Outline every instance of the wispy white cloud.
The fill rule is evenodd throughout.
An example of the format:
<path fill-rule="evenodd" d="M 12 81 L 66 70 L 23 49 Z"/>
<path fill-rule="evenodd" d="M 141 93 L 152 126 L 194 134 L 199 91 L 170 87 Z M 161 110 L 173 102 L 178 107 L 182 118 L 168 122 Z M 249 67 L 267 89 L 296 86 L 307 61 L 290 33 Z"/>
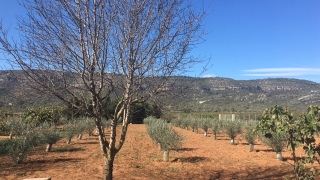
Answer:
<path fill-rule="evenodd" d="M 262 69 L 258 69 L 244 70 L 245 74 L 242 75 L 246 76 L 250 76 L 269 77 L 281 77 L 296 76 L 315 75 L 320 75 L 320 68 L 260 68 Z"/>
<path fill-rule="evenodd" d="M 203 76 L 205 78 L 216 77 L 216 75 L 212 74 L 207 74 Z"/>

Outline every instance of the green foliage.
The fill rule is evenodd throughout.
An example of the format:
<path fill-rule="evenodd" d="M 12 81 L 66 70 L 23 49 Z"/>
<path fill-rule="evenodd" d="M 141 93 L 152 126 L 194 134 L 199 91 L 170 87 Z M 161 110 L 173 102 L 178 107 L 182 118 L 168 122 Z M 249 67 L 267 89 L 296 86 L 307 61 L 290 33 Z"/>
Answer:
<path fill-rule="evenodd" d="M 181 128 L 185 129 L 189 129 L 188 128 L 190 124 L 190 120 L 187 118 L 183 118 L 185 119 L 181 120 Z"/>
<path fill-rule="evenodd" d="M 69 120 L 68 122 L 63 125 L 63 135 L 66 139 L 67 137 L 67 143 L 70 144 L 71 142 L 71 140 L 74 136 L 79 134 L 83 132 L 82 126 L 81 123 L 76 120 Z"/>
<path fill-rule="evenodd" d="M 54 144 L 59 141 L 62 137 L 62 133 L 58 130 L 57 130 L 55 125 L 50 125 L 49 123 L 46 123 L 42 124 L 40 128 L 41 128 L 40 131 L 41 142 L 47 144 Z"/>
<path fill-rule="evenodd" d="M 14 137 L 6 142 L 6 148 L 7 154 L 9 154 L 12 158 L 15 163 L 19 164 L 25 161 L 26 158 L 29 151 L 34 147 L 41 144 L 41 140 L 39 132 L 39 127 L 37 127 L 32 124 L 26 123 L 27 122 L 20 118 L 9 118 L 7 123 L 10 128 L 11 133 L 13 133 Z"/>
<path fill-rule="evenodd" d="M 171 120 L 171 124 L 176 127 L 181 127 L 182 123 L 182 121 L 183 121 L 181 117 L 176 117 L 178 118 L 175 118 Z"/>
<path fill-rule="evenodd" d="M 257 136 L 256 137 L 256 133 L 254 131 L 255 126 L 256 128 L 257 122 L 255 121 L 249 120 L 251 121 L 247 121 L 244 128 L 245 128 L 245 132 L 244 137 L 246 141 L 250 144 L 254 144 Z"/>
<path fill-rule="evenodd" d="M 278 153 L 283 151 L 282 150 L 286 147 L 288 138 L 286 134 L 283 132 L 274 132 L 272 133 L 270 138 L 265 137 L 264 135 L 260 135 L 259 137 L 262 142 L 273 149 L 273 150 Z"/>
<path fill-rule="evenodd" d="M 204 133 L 207 133 L 210 126 L 210 119 L 208 118 L 201 118 L 197 121 L 199 121 L 199 124 L 201 128 L 206 132 Z"/>
<path fill-rule="evenodd" d="M 198 118 L 193 118 L 188 121 L 190 121 L 190 125 L 192 129 L 193 133 L 194 131 L 198 132 L 199 124 L 199 122 Z"/>
<path fill-rule="evenodd" d="M 140 103 L 138 104 L 134 104 L 131 109 L 130 117 L 129 118 L 129 122 L 136 124 L 140 124 L 143 123 L 144 118 L 149 117 L 147 116 L 152 116 L 156 118 L 160 118 L 161 114 L 161 109 L 155 104 L 149 105 L 151 104 L 145 103 Z"/>
<path fill-rule="evenodd" d="M 61 116 L 61 114 L 62 110 L 60 108 L 48 107 L 42 107 L 38 108 L 28 109 L 23 112 L 22 117 L 23 118 L 29 123 L 33 123 L 37 125 L 39 125 L 45 122 L 57 124 L 58 123 Z"/>
<path fill-rule="evenodd" d="M 7 155 L 9 151 L 8 150 L 9 145 L 10 147 L 10 142 L 12 142 L 8 139 L 0 139 L 0 156 L 2 156 Z"/>
<path fill-rule="evenodd" d="M 182 143 L 183 137 L 170 126 L 164 120 L 160 119 L 153 119 L 149 117 L 147 121 L 147 131 L 152 140 L 161 145 L 162 150 L 168 150 L 181 147 Z"/>
<path fill-rule="evenodd" d="M 81 123 L 81 128 L 80 130 L 84 131 L 82 132 L 87 132 L 90 137 L 96 126 L 94 119 L 95 118 L 83 117 L 78 119 L 79 123 Z"/>
<path fill-rule="evenodd" d="M 242 122 L 239 120 L 225 120 L 221 122 L 223 123 L 223 128 L 224 129 L 226 134 L 230 137 L 231 140 L 234 140 L 237 135 L 242 133 Z"/>
<path fill-rule="evenodd" d="M 210 123 L 211 129 L 213 133 L 214 137 L 215 140 L 217 135 L 217 134 L 222 127 L 222 122 L 218 120 L 220 119 L 217 118 L 212 118 Z"/>
<path fill-rule="evenodd" d="M 4 110 L 0 110 L 0 135 L 3 134 L 7 134 L 9 130 L 7 125 L 6 124 L 7 118 L 12 117 L 13 115 L 13 113 L 9 111 Z"/>
<path fill-rule="evenodd" d="M 294 117 L 288 110 L 278 106 L 273 107 L 265 110 L 262 118 L 259 125 L 257 126 L 256 131 L 260 131 L 265 137 L 270 139 L 274 137 L 277 133 L 284 133 L 287 138 L 288 143 L 288 147 L 292 152 L 294 162 L 293 166 L 296 179 L 313 179 L 319 173 L 312 168 L 307 168 L 306 164 L 313 164 L 316 160 L 316 155 L 320 155 L 320 150 L 319 145 L 316 145 L 314 136 L 315 132 L 319 130 L 320 110 L 319 106 L 310 106 L 305 114 L 296 119 Z M 303 145 L 305 152 L 308 157 L 303 160 L 299 160 L 296 158 L 295 151 L 296 147 L 301 146 L 299 145 Z"/>

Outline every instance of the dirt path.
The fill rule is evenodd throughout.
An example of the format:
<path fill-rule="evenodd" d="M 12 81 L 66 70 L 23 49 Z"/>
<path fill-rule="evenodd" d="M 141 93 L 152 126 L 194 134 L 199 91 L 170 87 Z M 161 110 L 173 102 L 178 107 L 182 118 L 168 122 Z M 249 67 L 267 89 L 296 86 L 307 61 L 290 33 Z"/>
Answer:
<path fill-rule="evenodd" d="M 126 141 L 122 149 L 116 157 L 114 169 L 114 179 L 154 179 L 158 180 L 167 179 L 195 179 L 200 180 L 217 179 L 221 180 L 228 179 L 243 179 L 248 180 L 263 179 L 267 180 L 274 179 L 284 179 L 292 175 L 292 169 L 289 164 L 290 160 L 290 151 L 283 152 L 284 161 L 280 161 L 276 160 L 276 153 L 269 148 L 263 145 L 258 140 L 254 152 L 249 152 L 248 145 L 239 136 L 236 141 L 238 145 L 231 145 L 229 139 L 222 134 L 219 135 L 218 140 L 214 140 L 211 133 L 208 138 L 203 136 L 202 131 L 198 134 L 189 130 L 176 129 L 185 136 L 183 147 L 178 151 L 170 151 L 170 162 L 162 162 L 162 153 L 147 135 L 145 125 L 130 125 Z M 102 179 L 102 165 L 100 149 L 97 137 L 88 137 L 85 134 L 83 140 L 73 139 L 71 145 L 67 145 L 64 139 L 53 146 L 53 152 L 49 153 L 44 152 L 45 147 L 40 147 L 34 150 L 24 164 L 18 165 L 12 164 L 10 157 L 0 157 L 0 180 L 13 180 L 34 177 L 50 177 L 54 180 L 66 179 L 79 180 L 87 179 L 89 180 Z"/>

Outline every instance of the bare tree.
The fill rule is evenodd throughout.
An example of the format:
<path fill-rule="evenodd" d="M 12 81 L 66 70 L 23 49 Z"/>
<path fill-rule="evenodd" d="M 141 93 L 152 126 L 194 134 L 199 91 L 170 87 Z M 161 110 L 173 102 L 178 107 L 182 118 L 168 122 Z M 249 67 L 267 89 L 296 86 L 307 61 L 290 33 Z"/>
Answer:
<path fill-rule="evenodd" d="M 144 102 L 163 90 L 169 77 L 183 72 L 189 67 L 200 61 L 190 56 L 189 52 L 201 39 L 203 32 L 202 22 L 205 13 L 196 9 L 188 1 L 178 0 L 57 0 L 53 1 L 33 0 L 25 0 L 20 3 L 27 11 L 27 16 L 18 18 L 20 37 L 17 41 L 12 41 L 7 36 L 7 30 L 0 25 L 1 33 L 0 37 L 1 49 L 10 54 L 8 60 L 18 65 L 26 74 L 35 88 L 52 94 L 67 104 L 76 108 L 85 109 L 90 116 L 94 117 L 99 136 L 104 165 L 104 179 L 112 179 L 113 164 L 115 156 L 124 144 L 128 126 L 128 118 L 132 104 Z M 106 112 L 102 105 L 103 101 L 109 97 L 117 98 L 118 102 L 114 112 Z M 111 121 L 110 139 L 106 139 L 105 132 L 102 126 L 102 114 L 108 114 Z M 121 132 L 117 138 L 116 130 L 118 120 L 122 120 Z"/>

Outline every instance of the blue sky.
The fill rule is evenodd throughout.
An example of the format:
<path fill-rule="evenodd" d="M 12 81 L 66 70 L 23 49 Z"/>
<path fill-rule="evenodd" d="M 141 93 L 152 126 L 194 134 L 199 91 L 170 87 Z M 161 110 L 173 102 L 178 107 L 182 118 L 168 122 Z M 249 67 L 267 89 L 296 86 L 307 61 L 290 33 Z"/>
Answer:
<path fill-rule="evenodd" d="M 205 21 L 205 26 L 208 33 L 204 38 L 206 41 L 196 47 L 192 53 L 195 56 L 210 58 L 210 68 L 202 74 L 200 74 L 203 65 L 194 66 L 187 75 L 189 76 L 224 77 L 236 79 L 256 79 L 282 77 L 289 78 L 306 79 L 320 83 L 320 0 L 209 0 L 193 0 L 197 5 L 208 9 L 208 15 Z M 19 15 L 23 15 L 23 10 L 15 0 L 0 0 L 0 17 L 7 28 L 11 25 L 11 29 L 14 35 L 15 20 L 15 16 Z M 1 68 L 6 67 L 0 62 Z"/>

